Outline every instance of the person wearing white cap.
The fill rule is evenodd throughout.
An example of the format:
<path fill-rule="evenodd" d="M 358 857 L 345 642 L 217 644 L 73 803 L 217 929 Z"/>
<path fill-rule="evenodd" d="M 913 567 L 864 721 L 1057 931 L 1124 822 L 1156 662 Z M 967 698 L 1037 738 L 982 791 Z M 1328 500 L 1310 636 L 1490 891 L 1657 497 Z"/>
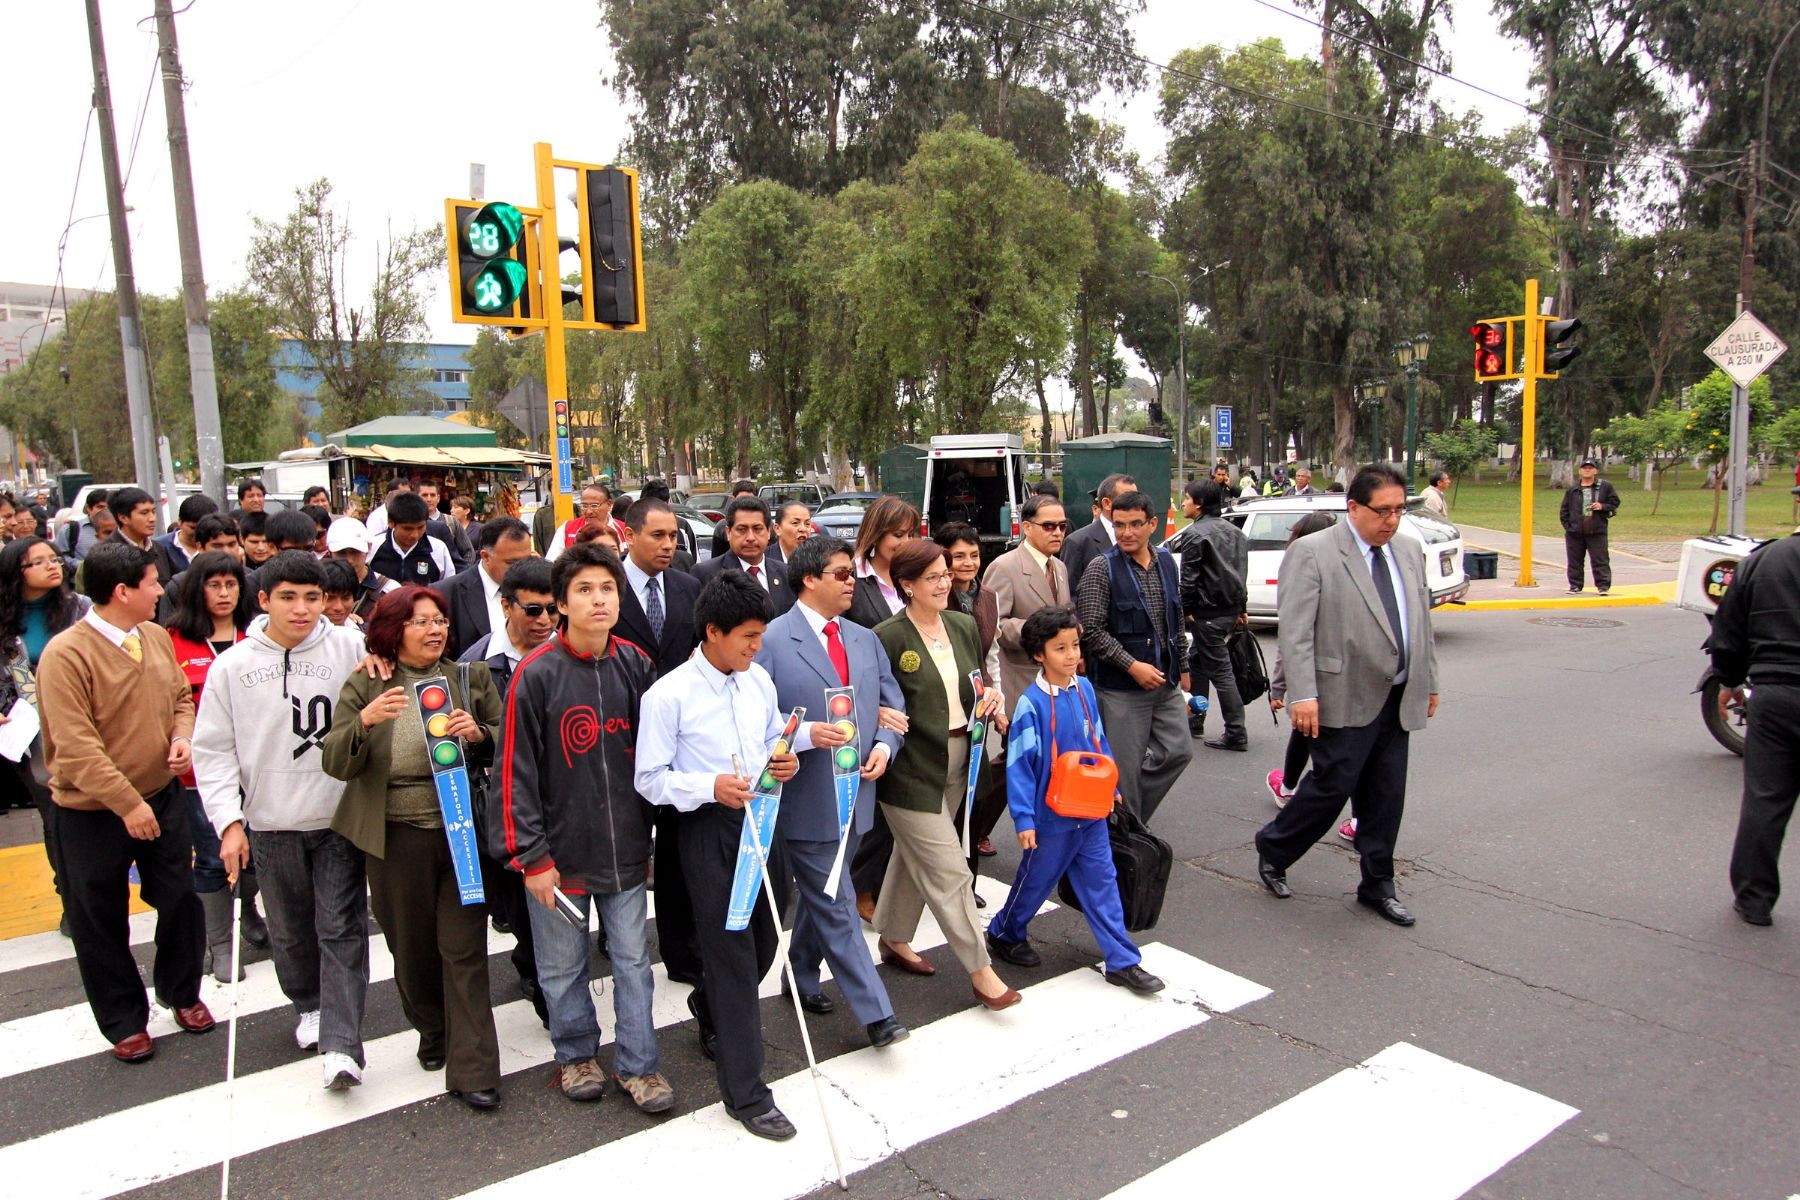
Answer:
<path fill-rule="evenodd" d="M 364 523 L 353 517 L 339 517 L 332 522 L 326 533 L 326 546 L 330 555 L 349 563 L 356 572 L 358 580 L 354 612 L 358 619 L 366 622 L 381 596 L 399 586 L 397 582 L 370 569 L 367 561 L 372 539 Z"/>

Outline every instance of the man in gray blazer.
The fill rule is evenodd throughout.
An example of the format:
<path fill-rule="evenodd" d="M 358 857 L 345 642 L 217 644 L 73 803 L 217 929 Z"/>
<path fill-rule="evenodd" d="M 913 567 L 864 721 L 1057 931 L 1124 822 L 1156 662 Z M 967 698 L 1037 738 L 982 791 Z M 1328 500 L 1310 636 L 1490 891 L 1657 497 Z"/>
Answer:
<path fill-rule="evenodd" d="M 1016 701 L 1034 681 L 1040 667 L 1024 651 L 1019 635 L 1025 620 L 1042 608 L 1059 605 L 1073 607 L 1075 601 L 1067 567 L 1057 557 L 1065 541 L 1067 525 L 1064 508 L 1057 498 L 1033 493 L 1021 507 L 1022 544 L 994 558 L 983 575 L 982 587 L 994 595 L 998 620 L 995 645 L 1002 691 L 1009 701 Z"/>
<path fill-rule="evenodd" d="M 1361 467 L 1348 488 L 1348 520 L 1294 542 L 1283 557 L 1278 588 L 1281 655 L 1294 730 L 1313 738 L 1311 770 L 1288 805 L 1256 835 L 1259 878 L 1278 899 L 1291 897 L 1285 872 L 1332 827 L 1348 799 L 1358 822 L 1355 843 L 1362 866 L 1357 900 L 1397 925 L 1410 926 L 1415 920 L 1395 895 L 1393 855 L 1403 811 L 1410 732 L 1424 728 L 1439 702 L 1429 598 L 1419 546 L 1410 538 L 1394 539 L 1407 500 L 1404 476 L 1388 464 Z"/>
<path fill-rule="evenodd" d="M 883 647 L 873 633 L 844 619 L 854 594 L 856 580 L 847 544 L 822 534 L 798 544 L 788 565 L 797 603 L 767 626 L 757 661 L 772 677 L 782 712 L 802 705 L 811 721 L 812 749 L 800 754 L 798 774 L 783 787 L 776 833 L 798 887 L 790 960 L 802 1007 L 814 1013 L 829 1013 L 836 1007 L 820 986 L 820 963 L 827 958 L 848 1004 L 874 1046 L 884 1047 L 909 1035 L 897 1020 L 863 938 L 849 871 L 858 838 L 872 827 L 876 801 L 876 783 L 900 748 L 900 734 L 879 726 L 879 707 L 903 708 L 903 698 Z M 824 888 L 839 847 L 839 824 L 832 759 L 839 749 L 853 743 L 863 766 L 836 890 L 828 896 Z M 825 690 L 841 686 L 855 687 L 854 739 L 844 732 L 826 706 Z"/>

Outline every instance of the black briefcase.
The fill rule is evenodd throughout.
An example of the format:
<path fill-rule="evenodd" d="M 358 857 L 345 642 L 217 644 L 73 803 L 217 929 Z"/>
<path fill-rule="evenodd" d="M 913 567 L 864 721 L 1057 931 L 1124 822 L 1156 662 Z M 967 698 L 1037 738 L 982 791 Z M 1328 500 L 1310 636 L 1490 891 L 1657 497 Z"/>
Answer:
<path fill-rule="evenodd" d="M 1142 821 L 1120 803 L 1108 820 L 1108 831 L 1127 931 L 1136 932 L 1153 928 L 1158 922 L 1172 868 L 1173 854 L 1170 844 L 1148 830 Z M 1066 876 L 1057 886 L 1060 901 L 1078 912 L 1082 907 Z"/>

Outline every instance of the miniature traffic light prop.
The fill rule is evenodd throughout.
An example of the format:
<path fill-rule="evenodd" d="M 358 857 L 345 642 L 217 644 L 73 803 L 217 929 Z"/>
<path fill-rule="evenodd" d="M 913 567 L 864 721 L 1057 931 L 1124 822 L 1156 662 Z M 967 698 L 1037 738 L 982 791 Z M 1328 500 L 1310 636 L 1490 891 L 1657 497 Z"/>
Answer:
<path fill-rule="evenodd" d="M 475 831 L 473 794 L 462 739 L 449 731 L 455 704 L 446 678 L 437 676 L 414 683 L 412 691 L 425 735 L 427 755 L 462 905 L 483 903 L 485 899 Z"/>
<path fill-rule="evenodd" d="M 1578 319 L 1567 319 L 1539 318 L 1541 323 L 1538 341 L 1541 351 L 1540 378 L 1553 378 L 1582 352 L 1580 347 L 1557 347 L 1583 328 L 1583 323 Z"/>
<path fill-rule="evenodd" d="M 434 772 L 465 766 L 463 750 L 460 738 L 449 732 L 450 714 L 453 710 L 448 689 L 440 679 L 416 684 L 416 695 L 425 729 L 427 754 Z"/>
<path fill-rule="evenodd" d="M 506 325 L 518 327 L 543 325 L 535 292 L 536 253 L 527 229 L 527 211 L 509 203 L 450 200 L 445 207 L 453 301 L 452 319 L 457 322 Z"/>
<path fill-rule="evenodd" d="M 1474 340 L 1474 375 L 1477 382 L 1506 378 L 1511 374 L 1509 367 L 1508 329 L 1504 322 L 1478 322 L 1470 326 L 1469 332 Z"/>

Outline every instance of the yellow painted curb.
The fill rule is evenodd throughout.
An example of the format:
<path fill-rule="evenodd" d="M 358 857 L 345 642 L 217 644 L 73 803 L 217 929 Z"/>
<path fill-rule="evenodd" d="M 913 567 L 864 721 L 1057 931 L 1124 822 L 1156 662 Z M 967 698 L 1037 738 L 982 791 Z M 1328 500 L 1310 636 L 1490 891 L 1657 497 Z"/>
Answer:
<path fill-rule="evenodd" d="M 61 905 L 55 894 L 49 864 L 41 842 L 0 850 L 0 940 L 53 931 L 57 928 L 61 915 Z M 137 885 L 131 885 L 129 911 L 135 913 L 149 911 L 140 898 Z"/>
<path fill-rule="evenodd" d="M 1611 595 L 1604 597 L 1572 596 L 1468 601 L 1461 605 L 1448 605 L 1433 611 L 1434 615 L 1459 608 L 1467 610 L 1490 611 L 1543 609 L 1591 609 L 1660 606 L 1665 603 L 1660 597 L 1646 595 Z"/>

